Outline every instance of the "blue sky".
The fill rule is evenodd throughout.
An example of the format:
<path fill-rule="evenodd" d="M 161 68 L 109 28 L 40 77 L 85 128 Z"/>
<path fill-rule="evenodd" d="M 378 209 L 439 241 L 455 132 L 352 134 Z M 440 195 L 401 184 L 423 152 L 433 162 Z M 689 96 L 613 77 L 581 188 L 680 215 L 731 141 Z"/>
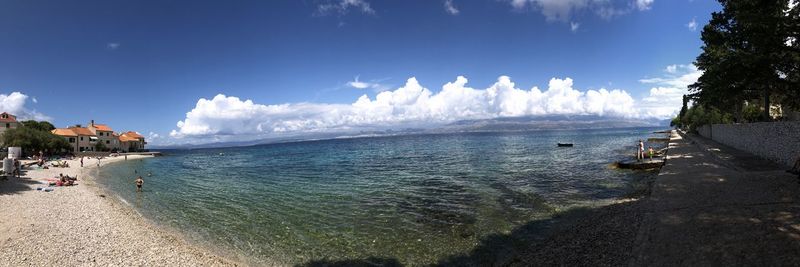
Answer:
<path fill-rule="evenodd" d="M 664 0 L 469 0 L 379 1 L 373 0 L 231 1 L 12 1 L 0 1 L 0 108 L 30 118 L 48 119 L 59 127 L 95 120 L 109 124 L 116 130 L 132 130 L 159 135 L 150 143 L 161 144 L 254 139 L 279 135 L 441 124 L 460 119 L 549 114 L 594 114 L 610 116 L 665 118 L 679 108 L 674 101 L 699 74 L 690 64 L 700 52 L 700 31 L 712 12 L 721 9 L 716 1 Z M 447 94 L 441 93 L 448 82 L 452 88 Z"/>

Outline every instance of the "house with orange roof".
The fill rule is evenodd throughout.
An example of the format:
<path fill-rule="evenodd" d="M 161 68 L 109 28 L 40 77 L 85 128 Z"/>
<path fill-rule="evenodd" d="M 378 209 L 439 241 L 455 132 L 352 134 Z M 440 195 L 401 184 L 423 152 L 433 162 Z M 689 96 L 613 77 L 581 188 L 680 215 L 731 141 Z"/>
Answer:
<path fill-rule="evenodd" d="M 144 150 L 144 146 L 146 145 L 145 138 L 137 132 L 132 131 L 128 131 L 119 135 L 120 147 L 121 150 L 129 152 L 135 151 L 139 151 Z"/>
<path fill-rule="evenodd" d="M 18 128 L 20 124 L 17 120 L 15 116 L 6 112 L 2 112 L 1 114 L 0 112 L 0 135 L 8 129 Z"/>
<path fill-rule="evenodd" d="M 112 150 L 120 150 L 120 142 L 118 137 L 113 135 L 113 131 L 110 127 L 105 124 L 96 124 L 94 120 L 91 120 L 87 127 L 90 131 L 96 135 L 98 139 L 98 142 L 102 143 L 104 147 L 111 151 Z"/>
<path fill-rule="evenodd" d="M 54 135 L 60 136 L 65 138 L 67 142 L 71 145 L 73 153 L 79 151 L 78 136 L 75 132 L 68 128 L 58 128 L 51 131 Z"/>
<path fill-rule="evenodd" d="M 62 128 L 58 128 L 51 131 L 52 133 L 63 137 L 73 146 L 74 143 L 73 152 L 88 152 L 95 151 L 95 147 L 98 140 L 97 135 L 87 128 L 80 125 L 70 126 L 72 127 Z M 69 142 L 73 139 L 70 138 L 74 138 L 74 142 Z"/>
<path fill-rule="evenodd" d="M 79 125 L 63 128 L 58 128 L 51 131 L 54 134 L 63 137 L 72 147 L 72 153 L 85 152 L 100 152 L 96 150 L 100 142 L 106 147 L 107 151 L 118 152 L 131 152 L 142 151 L 147 143 L 142 135 L 134 131 L 129 131 L 121 133 L 114 132 L 112 128 L 105 124 L 98 124 L 92 119 L 86 127 Z"/>

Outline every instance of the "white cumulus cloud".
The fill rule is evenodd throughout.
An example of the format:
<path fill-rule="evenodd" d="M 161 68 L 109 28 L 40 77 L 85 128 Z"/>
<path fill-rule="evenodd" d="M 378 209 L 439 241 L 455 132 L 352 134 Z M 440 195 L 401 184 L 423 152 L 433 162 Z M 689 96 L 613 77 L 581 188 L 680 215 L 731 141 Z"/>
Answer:
<path fill-rule="evenodd" d="M 0 94 L 0 112 L 7 112 L 13 115 L 17 116 L 17 120 L 52 120 L 49 116 L 45 115 L 34 110 L 30 109 L 25 106 L 29 96 L 19 92 L 13 92 L 7 95 L 5 94 Z"/>
<path fill-rule="evenodd" d="M 570 26 L 572 32 L 576 32 L 578 29 L 580 25 L 581 24 L 576 22 L 572 22 L 571 21 Z"/>
<path fill-rule="evenodd" d="M 636 0 L 636 8 L 642 11 L 651 9 L 652 3 L 653 5 L 654 0 Z"/>
<path fill-rule="evenodd" d="M 677 71 L 678 65 L 672 64 L 674 65 L 668 65 L 665 69 L 666 72 L 672 74 L 676 73 Z"/>
<path fill-rule="evenodd" d="M 688 94 L 688 86 L 696 82 L 698 78 L 702 75 L 702 71 L 698 70 L 695 65 L 668 65 L 664 71 L 665 75 L 655 78 L 647 78 L 639 80 L 641 83 L 646 84 L 655 85 L 650 90 L 648 95 L 641 100 L 638 104 L 641 116 L 649 117 L 664 118 L 674 117 L 682 106 L 682 98 L 684 94 Z"/>
<path fill-rule="evenodd" d="M 353 81 L 347 82 L 346 85 L 353 88 L 360 89 L 371 89 L 376 92 L 384 91 L 389 89 L 390 88 L 386 85 L 381 83 L 383 81 L 381 80 L 361 81 L 359 80 L 359 76 L 356 76 Z"/>
<path fill-rule="evenodd" d="M 454 6 L 453 0 L 445 0 L 444 2 L 444 6 L 445 10 L 448 14 L 455 15 L 459 14 L 460 12 L 455 5 Z"/>
<path fill-rule="evenodd" d="M 176 124 L 177 128 L 170 133 L 171 137 L 178 138 L 234 136 L 245 137 L 267 137 L 285 134 L 331 132 L 409 127 L 433 126 L 460 120 L 519 116 L 560 114 L 569 115 L 593 115 L 623 117 L 639 117 L 635 101 L 626 91 L 605 89 L 581 91 L 573 88 L 573 80 L 569 78 L 562 79 L 554 78 L 550 80 L 547 90 L 540 90 L 537 86 L 527 90 L 518 88 L 508 76 L 501 76 L 490 88 L 478 89 L 467 86 L 468 79 L 460 75 L 456 80 L 443 85 L 439 92 L 434 92 L 424 87 L 414 78 L 408 79 L 405 85 L 392 91 L 381 92 L 373 97 L 363 95 L 351 104 L 295 103 L 271 105 L 259 104 L 233 96 L 217 95 L 211 99 L 201 98 L 193 109 L 187 113 L 185 119 Z"/>
<path fill-rule="evenodd" d="M 692 18 L 692 20 L 688 23 L 685 26 L 691 31 L 696 31 L 698 25 L 696 21 L 696 18 Z"/>

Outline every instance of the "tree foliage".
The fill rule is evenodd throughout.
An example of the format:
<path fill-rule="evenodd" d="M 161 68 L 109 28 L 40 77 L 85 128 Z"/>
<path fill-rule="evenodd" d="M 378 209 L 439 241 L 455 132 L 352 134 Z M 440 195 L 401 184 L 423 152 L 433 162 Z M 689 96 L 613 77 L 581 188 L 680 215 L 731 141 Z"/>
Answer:
<path fill-rule="evenodd" d="M 762 118 L 767 119 L 771 99 L 790 109 L 800 110 L 800 50 L 798 34 L 800 30 L 799 8 L 790 6 L 789 0 L 719 0 L 724 10 L 712 14 L 712 18 L 702 31 L 703 51 L 697 58 L 695 64 L 703 73 L 696 83 L 690 86 L 690 95 L 695 102 L 706 107 L 712 107 L 724 112 L 734 114 L 740 120 L 744 101 L 761 101 Z"/>
<path fill-rule="evenodd" d="M 695 131 L 700 126 L 710 124 L 730 123 L 734 120 L 731 114 L 722 112 L 718 109 L 713 107 L 708 108 L 701 105 L 695 105 L 690 108 L 687 111 L 683 116 L 674 118 L 671 124 L 686 128 L 690 131 Z"/>
<path fill-rule="evenodd" d="M 103 140 L 98 140 L 96 144 L 95 145 L 95 151 L 107 151 L 111 150 L 101 141 Z"/>
<path fill-rule="evenodd" d="M 28 121 L 23 121 L 22 124 L 27 127 L 42 131 L 51 131 L 55 129 L 54 125 L 46 121 L 45 121 L 26 120 Z"/>
<path fill-rule="evenodd" d="M 64 138 L 53 134 L 49 131 L 43 130 L 42 125 L 53 125 L 47 122 L 36 124 L 24 124 L 17 128 L 7 129 L 2 135 L 2 140 L 4 145 L 10 147 L 22 147 L 26 153 L 36 153 L 39 151 L 43 151 L 49 153 L 56 153 L 70 150 L 71 146 Z M 27 125 L 35 125 L 37 126 L 30 127 Z"/>

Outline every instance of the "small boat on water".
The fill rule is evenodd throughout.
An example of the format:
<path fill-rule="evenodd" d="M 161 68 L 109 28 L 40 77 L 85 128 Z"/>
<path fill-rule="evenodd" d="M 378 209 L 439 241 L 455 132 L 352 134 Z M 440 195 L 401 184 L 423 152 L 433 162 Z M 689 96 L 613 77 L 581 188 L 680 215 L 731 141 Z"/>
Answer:
<path fill-rule="evenodd" d="M 571 143 L 557 143 L 557 146 L 560 147 L 573 147 L 573 144 Z"/>

